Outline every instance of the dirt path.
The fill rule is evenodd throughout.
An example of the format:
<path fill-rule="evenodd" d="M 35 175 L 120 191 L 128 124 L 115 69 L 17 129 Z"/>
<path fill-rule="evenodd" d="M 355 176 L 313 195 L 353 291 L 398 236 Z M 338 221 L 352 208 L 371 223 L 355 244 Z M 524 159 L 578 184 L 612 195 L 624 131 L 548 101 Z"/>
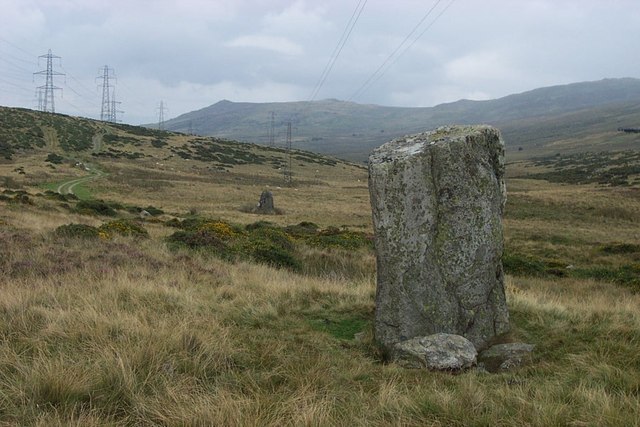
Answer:
<path fill-rule="evenodd" d="M 87 168 L 91 175 L 79 178 L 75 178 L 71 180 L 63 182 L 56 188 L 56 192 L 63 194 L 74 194 L 74 188 L 79 185 L 86 182 L 96 179 L 100 178 L 106 175 L 105 173 L 99 170 L 95 169 L 91 169 Z"/>

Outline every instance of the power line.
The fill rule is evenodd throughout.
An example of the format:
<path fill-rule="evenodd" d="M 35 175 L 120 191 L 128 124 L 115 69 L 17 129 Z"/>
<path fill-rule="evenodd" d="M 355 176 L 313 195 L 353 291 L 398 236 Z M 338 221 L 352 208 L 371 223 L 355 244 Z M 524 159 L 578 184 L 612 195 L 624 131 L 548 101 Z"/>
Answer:
<path fill-rule="evenodd" d="M 422 37 L 426 32 L 444 13 L 452 5 L 455 0 L 451 0 L 449 4 L 433 19 L 423 31 L 418 34 L 413 40 L 402 52 L 398 53 L 412 36 L 443 0 L 437 0 L 434 5 L 430 8 L 411 31 L 374 72 L 346 101 L 350 101 L 364 93 L 372 84 L 376 82 L 384 75 L 391 65 L 397 61 L 399 57 L 403 55 L 408 49 L 414 45 L 416 41 Z"/>
<path fill-rule="evenodd" d="M 27 51 L 24 49 L 18 46 L 13 43 L 2 37 L 0 37 L 0 41 L 2 41 L 4 42 L 15 49 L 16 49 L 27 55 L 28 57 L 32 58 L 36 57 L 36 55 Z"/>
<path fill-rule="evenodd" d="M 23 91 L 27 92 L 32 93 L 32 90 L 27 89 L 24 87 L 9 81 L 2 78 L 0 78 L 0 81 L 5 83 L 6 84 L 13 86 Z"/>
<path fill-rule="evenodd" d="M 3 53 L 3 57 L 0 58 L 0 60 L 1 60 L 11 66 L 20 71 L 24 72 L 28 72 L 30 73 L 31 71 L 22 66 L 8 60 L 5 56 L 8 56 Z M 35 63 L 30 63 L 30 65 L 33 65 Z"/>
<path fill-rule="evenodd" d="M 345 45 L 368 0 L 359 0 L 336 46 L 322 72 L 320 77 L 313 90 L 309 100 L 313 101 L 319 92 L 336 62 L 338 57 Z"/>
<path fill-rule="evenodd" d="M 414 40 L 393 59 L 389 64 L 385 70 L 374 79 L 371 83 L 371 85 L 375 84 L 393 64 L 394 64 L 422 37 L 449 8 L 453 4 L 455 0 L 451 0 L 445 7 L 424 29 Z"/>
<path fill-rule="evenodd" d="M 71 78 L 71 80 L 72 80 L 77 83 L 80 88 L 88 94 L 93 94 L 94 90 L 90 89 L 86 86 L 81 81 L 68 71 L 65 67 L 61 66 L 60 68 L 65 72 L 67 76 Z"/>

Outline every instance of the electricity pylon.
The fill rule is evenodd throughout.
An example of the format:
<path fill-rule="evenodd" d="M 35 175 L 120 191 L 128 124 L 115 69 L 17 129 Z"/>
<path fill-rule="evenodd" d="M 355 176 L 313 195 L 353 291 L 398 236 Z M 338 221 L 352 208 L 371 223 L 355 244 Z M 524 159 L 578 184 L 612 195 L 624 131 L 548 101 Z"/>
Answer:
<path fill-rule="evenodd" d="M 165 106 L 163 101 L 161 100 L 158 108 L 158 129 L 160 130 L 164 130 L 165 123 L 164 114 L 167 109 Z"/>
<path fill-rule="evenodd" d="M 114 115 L 112 112 L 112 104 L 110 100 L 110 91 L 113 87 L 110 83 L 110 78 L 115 78 L 113 75 L 114 71 L 106 65 L 99 70 L 103 71 L 101 76 L 96 77 L 96 80 L 102 79 L 102 98 L 100 120 L 105 121 L 111 121 Z"/>
<path fill-rule="evenodd" d="M 286 185 L 291 186 L 292 184 L 292 124 L 290 120 L 287 124 L 286 139 L 286 146 L 288 157 L 287 163 L 285 167 L 284 174 L 284 180 Z"/>
<path fill-rule="evenodd" d="M 45 85 L 37 87 L 38 92 L 39 110 L 45 112 L 50 112 L 55 113 L 54 90 L 62 90 L 62 88 L 55 86 L 53 82 L 53 76 L 64 76 L 64 74 L 53 70 L 53 58 L 61 59 L 61 57 L 52 54 L 51 49 L 49 49 L 47 54 L 39 56 L 39 58 L 47 58 L 47 66 L 46 70 L 42 70 L 33 74 L 36 75 L 45 75 Z"/>

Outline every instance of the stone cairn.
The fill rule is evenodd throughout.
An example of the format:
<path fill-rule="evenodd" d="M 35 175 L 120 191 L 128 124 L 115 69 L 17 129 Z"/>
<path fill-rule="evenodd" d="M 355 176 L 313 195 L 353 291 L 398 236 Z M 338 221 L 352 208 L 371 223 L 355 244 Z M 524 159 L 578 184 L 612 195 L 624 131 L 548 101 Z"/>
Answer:
<path fill-rule="evenodd" d="M 509 317 L 505 299 L 503 270 L 501 260 L 503 248 L 502 215 L 506 200 L 504 177 L 504 144 L 498 130 L 488 126 L 454 126 L 396 139 L 376 149 L 369 158 L 369 183 L 377 257 L 377 284 L 375 326 L 375 337 L 386 357 L 412 368 L 417 363 L 429 368 L 433 367 L 425 359 L 438 345 L 424 338 L 434 335 L 437 340 L 448 340 L 442 347 L 465 347 L 446 335 L 462 336 L 472 343 L 472 352 L 486 349 L 492 339 L 509 331 Z M 448 359 L 441 369 L 459 369 L 469 366 L 468 354 L 456 360 Z"/>

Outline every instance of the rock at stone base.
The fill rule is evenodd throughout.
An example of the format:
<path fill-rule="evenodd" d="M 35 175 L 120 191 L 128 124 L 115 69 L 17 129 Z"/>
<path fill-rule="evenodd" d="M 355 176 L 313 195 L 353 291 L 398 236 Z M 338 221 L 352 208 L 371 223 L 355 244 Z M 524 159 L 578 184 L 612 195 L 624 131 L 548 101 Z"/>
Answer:
<path fill-rule="evenodd" d="M 275 211 L 273 195 L 270 191 L 262 191 L 257 207 L 257 211 L 260 213 L 269 214 L 273 214 Z"/>
<path fill-rule="evenodd" d="M 460 371 L 472 367 L 476 362 L 477 353 L 473 344 L 463 336 L 441 333 L 436 334 L 424 337 L 417 337 L 397 343 L 393 347 L 392 354 L 392 358 L 395 362 L 404 367 L 417 369 L 424 368 L 431 370 L 452 371 Z"/>
<path fill-rule="evenodd" d="M 489 372 L 499 372 L 516 368 L 531 362 L 531 354 L 536 345 L 521 343 L 507 343 L 505 344 L 497 344 L 480 353 L 478 357 L 479 365 L 483 367 Z"/>

